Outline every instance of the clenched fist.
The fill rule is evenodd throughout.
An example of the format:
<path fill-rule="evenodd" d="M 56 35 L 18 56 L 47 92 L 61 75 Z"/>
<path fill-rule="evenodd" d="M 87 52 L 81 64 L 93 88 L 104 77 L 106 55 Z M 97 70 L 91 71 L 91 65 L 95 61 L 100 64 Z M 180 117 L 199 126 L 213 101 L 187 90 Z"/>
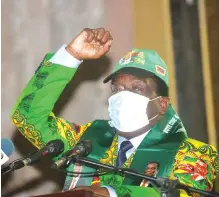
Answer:
<path fill-rule="evenodd" d="M 77 35 L 68 45 L 66 48 L 67 51 L 78 60 L 92 59 L 96 59 L 99 58 L 108 52 L 111 46 L 112 42 L 112 37 L 109 31 L 107 31 L 103 28 L 95 29 L 91 29 L 85 28 L 82 32 Z"/>

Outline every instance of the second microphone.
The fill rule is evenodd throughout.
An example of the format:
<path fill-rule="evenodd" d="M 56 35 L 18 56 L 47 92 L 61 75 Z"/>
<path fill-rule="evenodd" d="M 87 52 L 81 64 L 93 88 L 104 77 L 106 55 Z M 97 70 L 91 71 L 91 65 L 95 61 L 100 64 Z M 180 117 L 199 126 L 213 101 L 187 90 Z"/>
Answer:
<path fill-rule="evenodd" d="M 52 164 L 51 168 L 56 169 L 60 168 L 64 166 L 75 156 L 86 157 L 92 150 L 92 145 L 91 141 L 87 140 L 82 140 L 84 141 L 79 142 L 73 149 L 68 151 L 65 153 L 64 153 L 63 157 L 62 157 L 58 160 Z"/>

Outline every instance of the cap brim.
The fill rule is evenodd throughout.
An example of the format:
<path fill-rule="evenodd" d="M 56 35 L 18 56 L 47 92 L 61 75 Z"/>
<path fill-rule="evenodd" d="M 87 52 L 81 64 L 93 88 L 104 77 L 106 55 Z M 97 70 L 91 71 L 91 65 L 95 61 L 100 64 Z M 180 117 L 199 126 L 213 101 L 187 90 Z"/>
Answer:
<path fill-rule="evenodd" d="M 108 76 L 103 80 L 103 83 L 106 83 L 110 81 L 113 77 L 114 76 L 117 74 L 128 74 L 139 77 L 154 77 L 155 75 L 155 74 L 149 71 L 144 70 L 144 69 L 132 67 L 126 67 L 124 68 L 123 68 L 119 70 L 114 72 Z"/>
<path fill-rule="evenodd" d="M 117 74 L 115 73 L 117 72 L 113 73 L 107 76 L 103 81 L 103 83 L 107 83 L 108 82 L 112 79 L 113 75 Z"/>

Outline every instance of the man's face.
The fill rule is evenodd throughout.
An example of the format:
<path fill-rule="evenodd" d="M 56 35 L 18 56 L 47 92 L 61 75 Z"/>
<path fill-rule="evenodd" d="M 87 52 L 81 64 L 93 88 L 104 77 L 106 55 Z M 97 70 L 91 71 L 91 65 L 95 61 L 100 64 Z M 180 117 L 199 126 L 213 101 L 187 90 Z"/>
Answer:
<path fill-rule="evenodd" d="M 152 163 L 148 164 L 148 165 L 145 170 L 145 175 L 152 176 L 156 176 L 158 169 L 157 163 Z"/>
<path fill-rule="evenodd" d="M 156 84 L 157 86 L 155 79 L 151 77 L 141 78 L 128 74 L 117 74 L 114 78 L 113 76 L 111 87 L 112 94 L 118 93 L 118 92 L 126 90 L 135 93 L 145 96 L 149 98 L 153 98 L 157 96 L 156 91 Z"/>
<path fill-rule="evenodd" d="M 156 98 L 157 96 L 156 92 L 157 86 L 155 78 L 152 77 L 140 78 L 137 77 L 129 74 L 118 74 L 112 79 L 111 88 L 112 94 L 115 94 L 121 91 L 127 90 L 125 91 L 130 91 L 137 94 L 148 97 L 149 99 Z M 149 117 L 153 117 L 158 114 L 158 109 L 156 101 L 157 103 L 159 99 L 152 102 L 150 102 L 147 109 L 147 113 Z"/>

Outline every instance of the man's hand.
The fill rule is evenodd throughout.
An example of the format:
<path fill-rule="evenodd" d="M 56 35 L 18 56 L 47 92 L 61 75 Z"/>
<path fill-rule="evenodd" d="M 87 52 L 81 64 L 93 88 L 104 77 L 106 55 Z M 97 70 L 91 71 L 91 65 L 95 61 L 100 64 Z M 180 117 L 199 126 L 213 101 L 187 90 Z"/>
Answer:
<path fill-rule="evenodd" d="M 96 29 L 91 29 L 85 28 L 82 32 L 77 35 L 68 45 L 66 49 L 72 56 L 79 60 L 91 59 L 95 59 L 99 58 L 108 52 L 111 46 L 112 42 L 112 37 L 109 31 L 106 31 L 106 30 L 102 28 Z"/>
<path fill-rule="evenodd" d="M 97 186 L 80 186 L 70 191 L 76 191 L 83 190 L 90 191 L 94 193 L 94 195 L 99 196 L 97 195 L 105 197 L 110 197 L 108 190 L 106 188 Z"/>

